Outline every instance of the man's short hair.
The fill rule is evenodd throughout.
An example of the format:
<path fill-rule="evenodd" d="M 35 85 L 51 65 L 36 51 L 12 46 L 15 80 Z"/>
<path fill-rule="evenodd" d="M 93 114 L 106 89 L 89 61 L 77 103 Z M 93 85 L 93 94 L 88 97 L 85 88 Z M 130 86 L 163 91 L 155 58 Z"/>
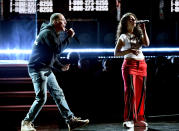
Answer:
<path fill-rule="evenodd" d="M 50 17 L 50 24 L 53 24 L 53 21 L 57 20 L 58 18 L 59 20 L 59 16 L 63 14 L 60 13 L 53 13 Z"/>

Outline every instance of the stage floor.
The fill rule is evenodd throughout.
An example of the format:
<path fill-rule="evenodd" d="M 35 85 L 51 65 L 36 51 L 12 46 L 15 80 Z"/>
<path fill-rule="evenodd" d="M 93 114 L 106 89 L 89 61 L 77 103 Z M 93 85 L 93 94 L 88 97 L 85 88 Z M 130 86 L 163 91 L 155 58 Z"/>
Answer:
<path fill-rule="evenodd" d="M 138 128 L 125 129 L 122 125 L 122 123 L 108 123 L 94 124 L 90 124 L 84 127 L 73 130 L 76 131 L 179 131 L 179 123 L 174 121 L 173 122 L 169 121 L 171 122 L 149 122 L 149 127 L 147 128 L 138 127 Z M 64 127 L 60 129 L 61 128 L 57 125 L 53 125 L 41 126 L 40 125 L 37 127 L 37 131 L 68 131 L 66 127 L 65 129 Z M 20 131 L 20 129 L 17 130 Z"/>

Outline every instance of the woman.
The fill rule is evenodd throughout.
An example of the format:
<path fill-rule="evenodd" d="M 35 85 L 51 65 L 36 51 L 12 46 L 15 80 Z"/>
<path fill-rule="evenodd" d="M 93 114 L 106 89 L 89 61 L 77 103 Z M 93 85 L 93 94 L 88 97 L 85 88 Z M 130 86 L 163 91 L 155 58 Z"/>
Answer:
<path fill-rule="evenodd" d="M 142 46 L 149 46 L 150 42 L 146 31 L 145 24 L 136 24 L 137 19 L 134 13 L 127 13 L 122 16 L 117 29 L 116 40 L 117 40 L 115 49 L 114 54 L 116 56 L 124 56 L 124 60 L 122 66 L 122 73 L 124 84 L 124 101 L 125 105 L 124 110 L 124 119 L 123 126 L 128 128 L 136 126 L 142 126 L 146 127 L 149 125 L 145 122 L 144 111 L 145 104 L 146 88 L 147 66 L 145 62 L 144 56 L 142 52 Z"/>

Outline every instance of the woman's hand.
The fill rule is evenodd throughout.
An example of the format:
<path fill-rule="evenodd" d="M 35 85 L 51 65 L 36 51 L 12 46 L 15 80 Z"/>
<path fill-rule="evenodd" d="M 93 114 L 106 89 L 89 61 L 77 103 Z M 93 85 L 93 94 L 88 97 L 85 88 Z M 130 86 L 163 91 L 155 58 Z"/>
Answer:
<path fill-rule="evenodd" d="M 129 49 L 129 52 L 132 53 L 137 56 L 140 52 L 138 49 Z"/>
<path fill-rule="evenodd" d="M 146 30 L 145 23 L 141 23 L 143 24 L 139 24 L 139 25 L 143 32 L 144 31 Z"/>
<path fill-rule="evenodd" d="M 140 25 L 140 26 L 143 32 L 142 42 L 144 46 L 149 46 L 150 45 L 150 41 L 147 34 L 146 29 L 145 23 L 141 24 Z"/>

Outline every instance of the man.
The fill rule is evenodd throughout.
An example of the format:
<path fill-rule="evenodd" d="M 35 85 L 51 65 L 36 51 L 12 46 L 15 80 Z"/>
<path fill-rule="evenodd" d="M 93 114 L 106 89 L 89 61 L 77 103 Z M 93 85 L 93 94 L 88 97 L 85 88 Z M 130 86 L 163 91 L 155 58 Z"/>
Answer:
<path fill-rule="evenodd" d="M 81 120 L 81 119 L 74 116 L 74 115 L 69 108 L 64 96 L 63 91 L 59 86 L 58 84 L 55 76 L 51 69 L 53 68 L 53 64 L 55 64 L 55 63 L 60 66 L 62 71 L 64 71 L 68 70 L 70 65 L 69 64 L 63 65 L 59 62 L 57 58 L 57 54 L 60 54 L 67 47 L 69 43 L 69 39 L 73 37 L 75 33 L 73 29 L 66 30 L 65 26 L 66 26 L 67 23 L 65 17 L 60 13 L 55 13 L 51 15 L 49 24 L 42 27 L 41 26 L 40 32 L 36 39 L 34 43 L 32 52 L 28 66 L 28 71 L 33 83 L 36 96 L 34 101 L 29 111 L 24 119 L 21 124 L 21 131 L 36 131 L 36 130 L 33 125 L 33 122 L 39 113 L 45 103 L 47 99 L 47 88 L 54 100 L 62 116 L 65 120 L 68 126 L 69 131 L 77 127 L 80 127 L 89 123 L 89 119 L 83 120 Z M 61 32 L 62 31 L 66 31 L 68 36 L 63 42 L 60 41 L 59 36 L 59 32 Z"/>

